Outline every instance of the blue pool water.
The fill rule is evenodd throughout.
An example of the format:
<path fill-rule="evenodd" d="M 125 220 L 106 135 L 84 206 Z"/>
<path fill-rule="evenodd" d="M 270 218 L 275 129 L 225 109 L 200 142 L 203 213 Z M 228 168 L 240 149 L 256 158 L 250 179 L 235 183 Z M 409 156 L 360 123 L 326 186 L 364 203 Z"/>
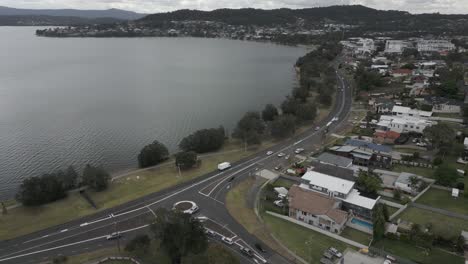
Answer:
<path fill-rule="evenodd" d="M 373 225 L 371 223 L 355 218 L 354 217 L 351 221 L 351 223 L 363 226 L 364 227 L 368 228 L 372 230 L 373 229 Z"/>

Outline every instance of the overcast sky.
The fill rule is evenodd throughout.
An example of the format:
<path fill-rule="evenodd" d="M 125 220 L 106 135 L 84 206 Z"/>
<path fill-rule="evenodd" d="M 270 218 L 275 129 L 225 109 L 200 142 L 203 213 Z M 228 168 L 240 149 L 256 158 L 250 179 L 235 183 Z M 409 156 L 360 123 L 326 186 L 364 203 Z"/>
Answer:
<path fill-rule="evenodd" d="M 0 5 L 21 8 L 51 8 L 101 9 L 114 8 L 123 9 L 146 13 L 151 13 L 171 11 L 179 9 L 193 9 L 210 10 L 220 8 L 236 8 L 249 7 L 269 9 L 284 7 L 293 8 L 303 8 L 321 6 L 327 6 L 337 4 L 361 4 L 370 7 L 387 10 L 390 9 L 408 11 L 414 13 L 426 13 L 437 12 L 451 14 L 455 13 L 462 14 L 468 14 L 468 0 L 0 0 Z"/>

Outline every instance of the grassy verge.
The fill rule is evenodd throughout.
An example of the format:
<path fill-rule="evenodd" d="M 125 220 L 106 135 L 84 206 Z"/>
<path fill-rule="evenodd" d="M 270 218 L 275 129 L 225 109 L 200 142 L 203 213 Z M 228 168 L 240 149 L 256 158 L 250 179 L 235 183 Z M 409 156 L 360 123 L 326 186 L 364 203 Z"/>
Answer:
<path fill-rule="evenodd" d="M 399 208 L 393 207 L 387 205 L 388 211 L 390 216 L 392 215 L 397 211 L 398 211 Z"/>
<path fill-rule="evenodd" d="M 128 256 L 127 254 L 123 253 L 118 253 L 118 250 L 115 248 L 106 248 L 108 249 L 103 249 L 92 252 L 76 255 L 68 257 L 66 264 L 71 263 L 75 264 L 88 262 L 91 261 L 97 261 L 102 259 L 106 257 L 115 256 Z M 114 262 L 116 263 L 120 263 L 125 264 L 131 262 L 124 262 L 120 261 L 122 262 Z M 105 262 L 108 263 L 112 263 L 110 262 Z"/>
<path fill-rule="evenodd" d="M 311 263 L 319 263 L 320 260 L 324 251 L 330 247 L 334 247 L 343 252 L 348 246 L 348 245 L 327 236 L 303 227 L 281 219 L 265 214 L 263 218 L 265 222 L 274 235 L 288 248 L 307 261 Z"/>
<path fill-rule="evenodd" d="M 369 245 L 372 239 L 372 235 L 365 233 L 349 227 L 346 227 L 342 232 L 340 235 L 351 240 L 358 242 L 365 245 Z"/>
<path fill-rule="evenodd" d="M 441 189 L 430 188 L 424 195 L 419 198 L 417 202 L 423 204 L 451 211 L 462 214 L 468 215 L 468 199 L 462 195 L 458 198 L 453 198 L 450 191 L 440 190 Z"/>
<path fill-rule="evenodd" d="M 429 211 L 417 208 L 411 207 L 403 212 L 399 218 L 415 223 L 425 226 L 427 224 L 432 224 L 432 228 L 435 234 L 443 235 L 448 237 L 452 237 L 459 236 L 462 230 L 468 230 L 468 221 L 461 219 L 447 216 Z"/>
<path fill-rule="evenodd" d="M 163 166 L 149 170 L 136 172 L 114 181 L 106 191 L 99 193 L 90 193 L 91 198 L 94 200 L 100 210 L 113 207 L 138 198 L 190 180 L 215 170 L 218 163 L 225 161 L 236 161 L 253 154 L 259 149 L 253 149 L 246 151 L 225 151 L 201 158 L 202 162 L 200 167 L 182 172 L 182 177 L 178 177 L 178 172 L 174 166 Z M 73 193 L 65 199 L 38 207 L 30 208 L 24 207 L 20 207 L 10 210 L 7 215 L 0 216 L 0 240 L 12 238 L 66 222 L 96 212 L 79 194 Z M 260 149 L 267 147 L 272 145 L 272 141 L 262 145 Z M 232 150 L 233 146 L 228 145 Z"/>
<path fill-rule="evenodd" d="M 417 167 L 401 165 L 394 165 L 392 169 L 392 171 L 399 172 L 406 172 L 415 174 L 421 176 L 429 178 L 434 178 L 433 175 L 434 170 L 429 168 Z"/>
<path fill-rule="evenodd" d="M 464 260 L 462 257 L 454 255 L 437 248 L 433 248 L 431 252 L 411 244 L 405 242 L 386 239 L 378 242 L 373 247 L 385 250 L 385 251 L 411 260 L 423 264 L 447 263 L 454 264 L 463 264 Z"/>

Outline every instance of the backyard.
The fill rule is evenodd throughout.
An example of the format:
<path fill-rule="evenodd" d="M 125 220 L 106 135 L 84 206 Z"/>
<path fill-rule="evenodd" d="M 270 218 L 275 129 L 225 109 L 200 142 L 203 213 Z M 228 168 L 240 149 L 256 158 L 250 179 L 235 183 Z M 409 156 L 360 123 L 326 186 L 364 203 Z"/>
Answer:
<path fill-rule="evenodd" d="M 397 172 L 405 172 L 414 174 L 425 177 L 429 178 L 433 178 L 433 174 L 434 170 L 430 168 L 418 167 L 402 165 L 398 164 L 393 166 L 392 171 Z"/>
<path fill-rule="evenodd" d="M 468 215 L 468 199 L 462 194 L 457 198 L 453 198 L 450 191 L 431 188 L 422 196 L 416 202 L 438 208 L 444 209 L 450 211 L 462 214 Z"/>
<path fill-rule="evenodd" d="M 351 240 L 358 242 L 365 245 L 369 245 L 372 239 L 372 235 L 365 233 L 349 227 L 346 227 L 342 232 L 340 235 Z"/>

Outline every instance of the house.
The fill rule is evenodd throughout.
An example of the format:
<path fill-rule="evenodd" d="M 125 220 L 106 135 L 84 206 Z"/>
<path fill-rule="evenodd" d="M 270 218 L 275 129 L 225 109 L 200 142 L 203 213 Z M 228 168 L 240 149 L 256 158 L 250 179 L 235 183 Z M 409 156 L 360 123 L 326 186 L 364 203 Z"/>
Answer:
<path fill-rule="evenodd" d="M 455 49 L 455 45 L 449 41 L 445 40 L 419 40 L 416 45 L 418 52 L 423 53 L 437 52 L 442 53 L 454 50 Z"/>
<path fill-rule="evenodd" d="M 379 198 L 373 199 L 360 195 L 358 190 L 354 189 L 355 183 L 354 181 L 347 180 L 314 171 L 308 171 L 302 176 L 301 181 L 303 182 L 299 187 L 312 191 L 341 202 L 339 205 L 341 209 L 348 212 L 353 216 L 368 220 L 372 220 L 372 211 Z"/>
<path fill-rule="evenodd" d="M 414 177 L 420 178 L 420 177 L 414 174 L 403 172 L 402 172 L 396 180 L 394 184 L 395 188 L 407 193 L 413 193 L 417 190 L 414 190 L 411 186 L 411 178 Z"/>
<path fill-rule="evenodd" d="M 302 188 L 297 185 L 293 185 L 289 191 L 289 217 L 290 217 L 335 233 L 339 233 L 343 230 L 348 219 L 348 212 L 339 209 L 340 202 L 323 194 Z"/>
<path fill-rule="evenodd" d="M 377 125 L 376 131 L 384 132 L 389 131 L 393 131 L 400 134 L 403 133 L 413 132 L 418 133 L 423 133 L 424 129 L 433 125 L 436 122 L 416 117 L 404 116 L 399 117 L 394 115 L 381 115 L 379 121 Z"/>
<path fill-rule="evenodd" d="M 432 112 L 427 111 L 423 111 L 416 109 L 412 109 L 408 107 L 406 107 L 395 105 L 392 110 L 392 114 L 395 116 L 402 117 L 409 117 L 424 118 L 428 118 L 432 116 Z"/>
<path fill-rule="evenodd" d="M 354 165 L 361 166 L 373 166 L 378 167 L 387 168 L 391 167 L 392 160 L 391 151 L 391 147 L 377 144 L 361 140 L 351 139 L 346 141 L 344 146 L 335 146 L 330 148 L 329 151 L 337 155 L 347 157 L 352 159 Z"/>
<path fill-rule="evenodd" d="M 387 40 L 385 44 L 385 48 L 384 53 L 401 53 L 407 48 L 412 47 L 412 45 L 410 42 L 402 40 Z"/>
<path fill-rule="evenodd" d="M 373 108 L 376 113 L 385 114 L 391 113 L 394 105 L 395 105 L 394 101 L 391 99 L 383 97 L 378 97 L 380 98 L 377 98 L 369 100 L 369 103 Z"/>
<path fill-rule="evenodd" d="M 348 168 L 352 166 L 352 159 L 347 158 L 342 156 L 335 155 L 328 152 L 324 152 L 320 154 L 316 159 L 321 163 L 337 166 L 339 167 Z"/>
<path fill-rule="evenodd" d="M 437 113 L 460 113 L 461 109 L 462 102 L 458 100 L 450 99 L 442 97 L 432 96 L 425 96 L 422 103 L 433 106 L 432 111 L 432 112 Z"/>
<path fill-rule="evenodd" d="M 409 69 L 394 69 L 396 70 L 392 70 L 391 75 L 393 77 L 397 78 L 401 77 L 405 77 L 410 76 L 413 72 L 413 70 Z"/>
<path fill-rule="evenodd" d="M 452 188 L 452 194 L 451 194 L 453 198 L 458 198 L 459 196 L 459 189 L 455 188 Z"/>
<path fill-rule="evenodd" d="M 376 131 L 374 134 L 374 142 L 380 144 L 394 144 L 396 139 L 398 139 L 399 138 L 401 134 L 397 132 L 393 131 L 389 130 L 391 131 Z"/>
<path fill-rule="evenodd" d="M 322 163 L 315 161 L 311 161 L 310 163 L 311 167 L 309 167 L 309 170 L 318 172 L 324 174 L 351 181 L 355 181 L 356 177 L 355 173 L 356 174 L 354 170 L 350 168 L 345 168 L 327 164 Z"/>

